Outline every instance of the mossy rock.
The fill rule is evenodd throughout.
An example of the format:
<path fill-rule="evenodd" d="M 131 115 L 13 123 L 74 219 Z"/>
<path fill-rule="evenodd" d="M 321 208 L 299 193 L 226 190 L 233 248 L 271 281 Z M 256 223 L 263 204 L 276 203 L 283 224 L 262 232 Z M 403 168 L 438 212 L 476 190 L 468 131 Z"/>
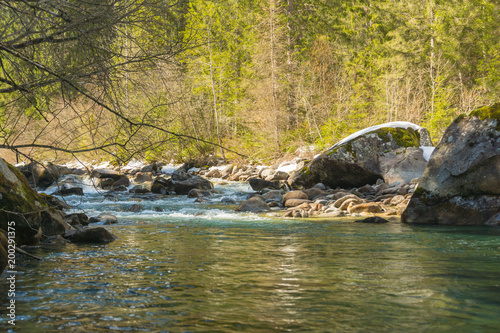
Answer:
<path fill-rule="evenodd" d="M 48 209 L 47 205 L 31 187 L 26 178 L 22 175 L 20 171 L 0 158 L 0 229 L 8 230 L 8 222 L 14 221 L 16 230 L 16 243 L 19 245 L 29 245 L 36 244 L 40 238 L 41 216 L 41 211 Z"/>
<path fill-rule="evenodd" d="M 486 120 L 487 118 L 498 121 L 495 130 L 500 131 L 500 103 L 495 103 L 494 105 L 481 107 L 473 111 L 468 115 L 480 118 L 482 120 Z"/>
<path fill-rule="evenodd" d="M 420 147 L 420 134 L 416 131 L 411 128 L 404 129 L 402 128 L 381 128 L 374 132 L 383 140 L 390 143 L 391 139 L 400 147 Z"/>

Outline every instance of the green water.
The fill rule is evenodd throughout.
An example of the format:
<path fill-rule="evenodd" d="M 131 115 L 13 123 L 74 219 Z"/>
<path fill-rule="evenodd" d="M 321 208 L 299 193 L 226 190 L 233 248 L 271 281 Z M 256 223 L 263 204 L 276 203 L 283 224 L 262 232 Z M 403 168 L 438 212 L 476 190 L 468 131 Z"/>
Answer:
<path fill-rule="evenodd" d="M 41 248 L 32 251 L 44 258 L 43 262 L 25 259 L 18 264 L 16 320 L 15 330 L 6 322 L 6 300 L 2 298 L 0 329 L 18 332 L 98 332 L 121 331 L 168 332 L 491 332 L 500 332 L 500 228 L 414 227 L 399 224 L 367 225 L 348 221 L 246 220 L 237 221 L 210 219 L 143 219 L 137 217 L 122 224 L 109 227 L 120 239 L 108 245 Z M 7 295 L 6 284 L 2 283 L 1 295 Z"/>

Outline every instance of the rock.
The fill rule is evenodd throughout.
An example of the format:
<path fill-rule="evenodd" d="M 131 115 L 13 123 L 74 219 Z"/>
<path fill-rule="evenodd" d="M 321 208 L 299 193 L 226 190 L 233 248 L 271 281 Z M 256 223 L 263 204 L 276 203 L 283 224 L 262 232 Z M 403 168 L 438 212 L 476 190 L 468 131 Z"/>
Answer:
<path fill-rule="evenodd" d="M 349 207 L 350 207 L 353 205 L 357 205 L 363 203 L 363 200 L 359 198 L 355 197 L 357 198 L 349 198 L 342 203 L 338 208 L 342 211 L 348 211 Z"/>
<path fill-rule="evenodd" d="M 226 197 L 222 197 L 224 198 L 221 198 L 221 202 L 228 205 L 230 204 L 233 205 L 231 204 L 236 204 L 236 201 L 234 199 Z"/>
<path fill-rule="evenodd" d="M 199 176 L 192 176 L 185 180 L 174 180 L 172 181 L 175 192 L 178 195 L 187 195 L 192 189 L 207 190 L 213 189 L 213 184 L 209 181 Z"/>
<path fill-rule="evenodd" d="M 270 177 L 275 174 L 276 170 L 276 168 L 272 167 L 267 167 L 263 168 L 259 171 L 258 176 L 260 178 L 265 179 L 268 177 Z"/>
<path fill-rule="evenodd" d="M 364 134 L 356 134 L 343 140 L 320 155 L 303 168 L 292 174 L 288 181 L 291 187 L 298 189 L 311 187 L 315 184 L 320 182 L 331 188 L 341 187 L 345 188 L 360 187 L 366 184 L 374 184 L 379 178 L 383 178 L 383 171 L 379 162 L 380 157 L 399 148 L 406 152 L 406 149 L 417 150 L 420 145 L 420 135 L 412 127 L 419 128 L 415 125 L 410 123 L 399 123 L 408 128 L 392 128 L 390 123 L 364 130 Z"/>
<path fill-rule="evenodd" d="M 433 224 L 478 225 L 488 224 L 491 218 L 500 212 L 500 102 L 492 106 L 480 108 L 465 116 L 459 116 L 446 130 L 440 142 L 434 151 L 426 169 L 406 209 L 402 215 L 402 222 L 407 223 Z"/>
<path fill-rule="evenodd" d="M 17 169 L 0 158 L 0 229 L 8 230 L 8 222 L 15 222 L 16 232 L 16 243 L 18 246 L 25 245 L 36 245 L 39 241 L 42 235 L 41 222 L 42 224 L 42 211 L 51 210 L 55 210 L 45 201 L 45 197 L 54 198 L 50 196 L 40 195 L 33 190 L 25 176 Z"/>
<path fill-rule="evenodd" d="M 123 177 L 121 174 L 114 170 L 101 168 L 99 168 L 93 170 L 90 175 L 91 178 L 105 179 L 107 178 L 117 180 Z"/>
<path fill-rule="evenodd" d="M 272 175 L 265 178 L 265 179 L 269 181 L 278 181 L 283 180 L 283 181 L 288 179 L 289 178 L 289 174 L 283 171 L 277 171 Z"/>
<path fill-rule="evenodd" d="M 150 190 L 141 186 L 142 185 L 135 185 L 131 190 L 130 188 L 129 193 L 139 194 L 143 194 L 150 193 Z"/>
<path fill-rule="evenodd" d="M 303 191 L 302 191 L 296 190 L 298 191 L 292 191 L 288 192 L 283 195 L 282 200 L 283 204 L 286 204 L 286 201 L 292 199 L 302 199 L 309 200 L 309 196 Z"/>
<path fill-rule="evenodd" d="M 283 196 L 283 194 L 281 190 L 270 190 L 262 195 L 263 199 L 267 201 L 268 200 L 281 201 Z"/>
<path fill-rule="evenodd" d="M 143 173 L 160 173 L 163 165 L 163 163 L 159 162 L 154 162 L 141 168 L 140 172 Z"/>
<path fill-rule="evenodd" d="M 314 187 L 303 191 L 308 197 L 309 200 L 313 200 L 318 197 L 321 196 L 327 195 L 328 193 L 320 189 Z"/>
<path fill-rule="evenodd" d="M 112 189 L 107 193 L 123 192 L 129 191 L 127 187 L 123 185 L 120 185 L 116 187 L 112 187 Z"/>
<path fill-rule="evenodd" d="M 361 203 L 362 201 L 358 196 L 351 194 L 347 194 L 336 200 L 333 205 L 336 208 L 340 208 L 343 204 L 346 201 L 351 199 L 356 201 L 357 202 Z"/>
<path fill-rule="evenodd" d="M 364 223 L 368 223 L 379 224 L 389 223 L 389 221 L 381 217 L 377 216 L 372 216 L 374 217 L 369 217 L 362 220 L 356 220 L 356 222 Z"/>
<path fill-rule="evenodd" d="M 210 191 L 206 191 L 197 189 L 191 189 L 187 195 L 188 198 L 198 198 L 211 196 L 211 192 Z"/>
<path fill-rule="evenodd" d="M 326 191 L 328 189 L 327 186 L 321 183 L 319 183 L 315 185 L 311 188 L 317 188 L 321 190 Z"/>
<path fill-rule="evenodd" d="M 272 182 L 257 178 L 251 178 L 249 179 L 248 180 L 249 184 L 254 191 L 260 192 L 264 189 L 266 188 L 273 189 L 280 189 L 280 185 L 278 181 Z"/>
<path fill-rule="evenodd" d="M 288 199 L 284 202 L 284 206 L 287 207 L 295 207 L 305 203 L 311 203 L 311 201 L 306 198 L 307 199 Z"/>
<path fill-rule="evenodd" d="M 171 178 L 164 175 L 160 175 L 154 179 L 151 185 L 151 192 L 153 193 L 165 195 L 173 194 L 175 191 Z"/>
<path fill-rule="evenodd" d="M 242 203 L 235 209 L 236 211 L 245 212 L 261 212 L 270 210 L 270 208 L 266 202 L 260 197 L 259 196 L 255 196 Z"/>
<path fill-rule="evenodd" d="M 349 207 L 347 210 L 349 214 L 362 213 L 380 213 L 384 211 L 384 209 L 381 205 L 380 203 L 372 202 L 369 203 L 355 204 Z"/>
<path fill-rule="evenodd" d="M 93 217 L 89 218 L 89 223 L 100 223 L 105 225 L 114 224 L 118 223 L 117 217 L 113 215 L 105 213 L 102 213 L 97 216 L 98 217 Z"/>
<path fill-rule="evenodd" d="M 423 155 L 423 151 L 419 148 L 413 148 L 410 147 L 406 148 L 399 148 L 383 154 L 379 157 L 380 170 L 385 182 L 391 184 L 398 181 L 401 184 L 409 184 L 412 179 L 421 177 L 427 165 L 427 162 Z"/>
<path fill-rule="evenodd" d="M 359 188 L 358 191 L 359 192 L 363 194 L 372 194 L 376 193 L 376 191 L 372 185 L 367 184 Z"/>
<path fill-rule="evenodd" d="M 44 190 L 54 183 L 61 175 L 57 166 L 49 162 L 46 162 L 42 164 L 33 162 L 21 168 L 22 174 L 27 178 L 31 186 L 38 189 Z"/>
<path fill-rule="evenodd" d="M 392 197 L 389 202 L 389 205 L 393 205 L 394 206 L 399 204 L 405 200 L 405 197 L 401 195 L 397 195 L 393 197 Z"/>
<path fill-rule="evenodd" d="M 59 190 L 52 193 L 52 195 L 67 196 L 72 195 L 76 195 L 83 196 L 84 194 L 83 189 L 80 187 L 70 187 L 63 185 Z"/>
<path fill-rule="evenodd" d="M 126 187 L 130 186 L 130 181 L 128 177 L 127 176 L 123 176 L 117 180 L 111 185 L 111 189 L 118 188 L 116 187 L 122 186 Z"/>
<path fill-rule="evenodd" d="M 41 223 L 42 233 L 43 237 L 48 237 L 56 235 L 64 235 L 67 230 L 71 229 L 71 227 L 65 220 L 63 213 L 57 210 L 53 209 L 48 209 L 41 212 Z"/>
<path fill-rule="evenodd" d="M 83 243 L 87 243 L 94 244 L 94 243 L 101 244 L 108 243 L 113 241 L 117 239 L 117 237 L 103 227 L 96 227 L 82 230 L 68 237 L 71 242 L 79 244 Z"/>
<path fill-rule="evenodd" d="M 61 235 L 56 235 L 45 238 L 42 242 L 42 243 L 46 244 L 55 245 L 65 245 L 69 243 L 71 243 Z"/>
<path fill-rule="evenodd" d="M 137 183 L 142 183 L 152 181 L 153 179 L 152 173 L 146 172 L 139 172 L 135 174 L 134 178 L 134 182 Z"/>
<path fill-rule="evenodd" d="M 39 194 L 40 198 L 47 204 L 47 206 L 51 207 L 57 210 L 71 209 L 72 207 L 65 202 L 51 195 L 43 194 Z"/>
<path fill-rule="evenodd" d="M 222 176 L 222 172 L 218 169 L 212 169 L 206 174 L 204 175 L 208 178 L 221 178 Z"/>
<path fill-rule="evenodd" d="M 113 178 L 102 178 L 100 179 L 99 179 L 97 184 L 98 184 L 99 187 L 105 190 L 110 190 L 115 181 Z"/>
<path fill-rule="evenodd" d="M 139 204 L 134 204 L 132 205 L 125 210 L 128 212 L 140 212 L 144 210 L 144 206 Z"/>
<path fill-rule="evenodd" d="M 3 272 L 8 263 L 8 240 L 7 238 L 1 230 L 0 233 L 0 274 Z"/>
<path fill-rule="evenodd" d="M 65 217 L 65 218 L 68 222 L 68 220 L 74 222 L 69 224 L 73 225 L 73 223 L 83 225 L 81 226 L 85 226 L 89 224 L 89 218 L 86 214 L 82 213 L 73 213 L 71 214 L 67 214 Z"/>

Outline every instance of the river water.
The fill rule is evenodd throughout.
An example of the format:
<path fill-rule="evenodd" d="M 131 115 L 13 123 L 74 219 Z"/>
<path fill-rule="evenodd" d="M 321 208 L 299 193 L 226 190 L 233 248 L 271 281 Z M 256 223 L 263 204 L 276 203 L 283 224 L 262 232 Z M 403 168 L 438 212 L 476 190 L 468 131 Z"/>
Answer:
<path fill-rule="evenodd" d="M 499 332 L 500 325 L 500 229 L 471 227 L 416 227 L 398 224 L 374 225 L 355 223 L 353 219 L 317 220 L 279 219 L 251 214 L 235 213 L 220 201 L 226 196 L 240 201 L 250 189 L 244 184 L 217 185 L 222 192 L 209 203 L 200 204 L 184 197 L 167 197 L 152 201 L 123 196 L 111 199 L 96 193 L 67 199 L 91 216 L 108 211 L 118 216 L 119 224 L 105 226 L 120 238 L 108 245 L 81 245 L 47 246 L 29 249 L 44 261 L 18 258 L 16 289 L 16 328 L 7 323 L 5 296 L 0 311 L 0 329 L 15 332 L 108 332 L 112 331 L 181 332 Z M 124 210 L 135 202 L 145 207 L 141 213 L 129 213 Z M 2 283 L 0 293 L 7 295 L 6 283 Z"/>

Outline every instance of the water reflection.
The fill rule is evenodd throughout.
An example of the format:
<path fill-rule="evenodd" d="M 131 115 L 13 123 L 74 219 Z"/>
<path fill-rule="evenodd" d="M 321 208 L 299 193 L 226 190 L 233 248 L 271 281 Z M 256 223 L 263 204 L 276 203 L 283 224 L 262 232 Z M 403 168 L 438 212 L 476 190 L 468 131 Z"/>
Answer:
<path fill-rule="evenodd" d="M 63 252 L 57 249 L 39 249 L 37 254 L 47 258 L 41 262 L 28 261 L 19 266 L 17 313 L 23 316 L 16 327 L 20 331 L 59 330 L 72 332 L 117 330 L 148 331 L 216 331 L 223 332 L 246 331 L 258 332 L 281 331 L 414 331 L 416 327 L 431 331 L 471 330 L 492 331 L 498 329 L 500 253 L 500 238 L 485 235 L 488 231 L 470 233 L 433 231 L 396 224 L 374 226 L 335 221 L 311 222 L 281 221 L 245 222 L 195 221 L 190 222 L 145 220 L 113 227 L 120 240 L 105 246 L 67 246 Z M 7 327 L 3 311 L 0 327 Z"/>

